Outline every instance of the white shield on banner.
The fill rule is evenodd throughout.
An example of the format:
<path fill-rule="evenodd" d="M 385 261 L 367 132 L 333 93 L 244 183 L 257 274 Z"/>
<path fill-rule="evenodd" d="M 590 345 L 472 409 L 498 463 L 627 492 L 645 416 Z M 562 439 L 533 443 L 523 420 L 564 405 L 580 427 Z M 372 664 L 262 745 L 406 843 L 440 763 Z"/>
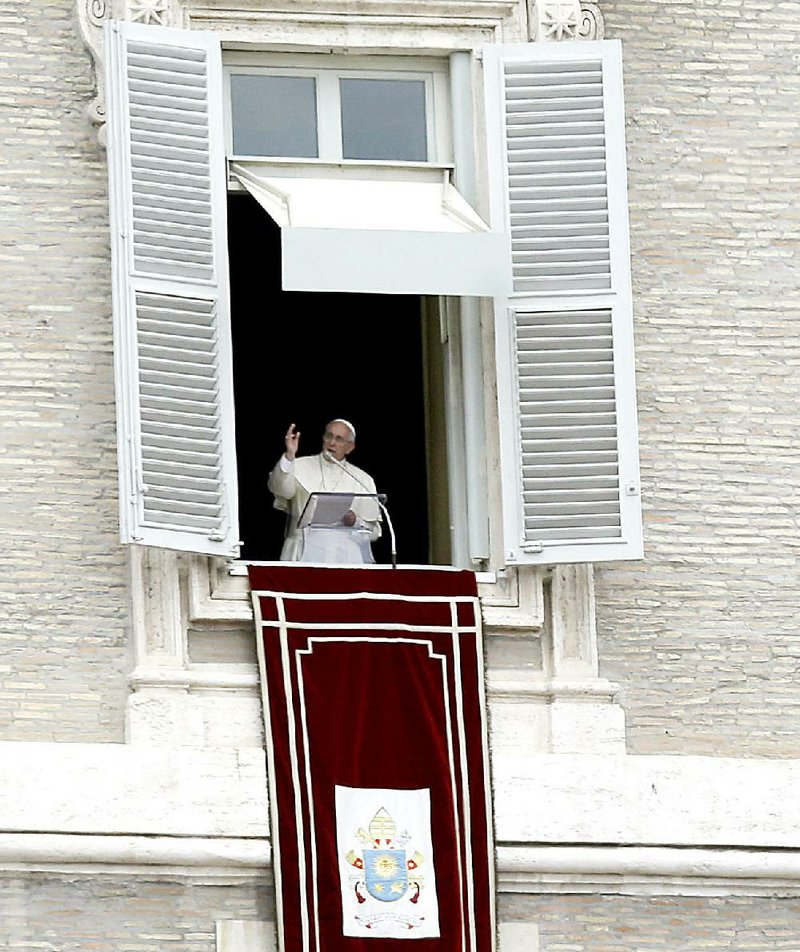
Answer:
<path fill-rule="evenodd" d="M 342 901 L 343 935 L 356 937 L 425 938 L 439 937 L 440 933 L 430 815 L 430 793 L 428 789 L 413 790 L 345 787 L 336 785 L 335 793 L 337 843 Z"/>

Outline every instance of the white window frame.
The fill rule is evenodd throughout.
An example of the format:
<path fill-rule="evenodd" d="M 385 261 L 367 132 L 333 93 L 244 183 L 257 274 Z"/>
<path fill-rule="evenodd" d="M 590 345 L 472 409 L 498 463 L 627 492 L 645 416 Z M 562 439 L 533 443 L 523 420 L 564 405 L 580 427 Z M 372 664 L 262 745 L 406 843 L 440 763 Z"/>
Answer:
<path fill-rule="evenodd" d="M 233 51 L 223 51 L 223 87 L 226 148 L 231 161 L 242 158 L 259 158 L 265 161 L 388 165 L 412 166 L 422 164 L 452 165 L 452 143 L 450 134 L 448 62 L 440 58 L 411 56 L 326 56 L 310 53 L 292 55 Z M 344 159 L 342 153 L 341 109 L 339 79 L 415 79 L 425 83 L 427 159 L 421 163 L 405 160 L 374 160 Z M 318 157 L 242 156 L 233 152 L 232 113 L 230 81 L 232 74 L 305 77 L 315 79 L 317 119 Z"/>

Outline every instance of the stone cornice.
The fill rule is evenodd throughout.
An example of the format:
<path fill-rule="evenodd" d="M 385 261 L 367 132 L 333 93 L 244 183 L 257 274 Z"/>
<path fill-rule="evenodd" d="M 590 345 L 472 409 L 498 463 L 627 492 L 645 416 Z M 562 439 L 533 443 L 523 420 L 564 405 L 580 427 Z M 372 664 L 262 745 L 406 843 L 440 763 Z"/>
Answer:
<path fill-rule="evenodd" d="M 497 850 L 498 890 L 503 893 L 564 893 L 636 895 L 702 895 L 706 896 L 759 895 L 787 897 L 800 895 L 800 850 L 757 850 L 622 846 L 548 846 L 534 845 L 516 846 L 499 844 Z"/>
<path fill-rule="evenodd" d="M 211 874 L 227 880 L 266 875 L 271 864 L 271 850 L 268 838 L 140 836 L 39 833 L 0 833 L 0 871 L 18 871 L 20 865 L 30 870 L 77 873 L 96 875 L 100 873 L 129 874 L 200 876 L 206 881 Z"/>
<path fill-rule="evenodd" d="M 512 18 L 519 5 L 518 0 L 404 0 L 390 4 L 383 0 L 324 0 L 303 8 L 294 0 L 270 0 L 266 3 L 259 0 L 182 0 L 189 21 L 267 19 L 279 17 L 292 21 L 312 22 L 320 20 L 339 21 L 359 21 L 372 18 L 388 22 L 412 22 L 418 20 L 437 20 L 467 23 L 496 23 Z"/>
<path fill-rule="evenodd" d="M 110 17 L 148 24 L 218 31 L 225 42 L 276 49 L 325 48 L 371 50 L 392 48 L 446 53 L 457 49 L 474 49 L 486 43 L 578 39 L 600 39 L 603 35 L 603 19 L 598 5 L 588 0 L 431 0 L 405 0 L 387 5 L 386 0 L 324 0 L 302 7 L 294 0 L 93 0 L 75 0 L 81 34 L 90 55 L 98 93 L 87 108 L 90 121 L 100 126 L 105 120 L 103 21 Z"/>
<path fill-rule="evenodd" d="M 76 0 L 77 17 L 82 37 L 91 57 L 98 92 L 88 107 L 89 118 L 96 126 L 105 123 L 103 21 L 111 17 L 147 24 L 218 31 L 224 40 L 251 46 L 292 49 L 302 48 L 381 49 L 400 48 L 446 52 L 458 49 L 469 49 L 491 42 L 524 40 L 525 36 L 526 12 L 521 0 L 407 0 L 389 5 L 383 0 L 320 0 L 303 8 L 293 0 L 145 0 Z"/>
<path fill-rule="evenodd" d="M 800 850 L 722 850 L 710 848 L 679 849 L 675 847 L 499 845 L 496 849 L 498 891 L 507 894 L 565 893 L 636 895 L 770 896 L 793 897 L 800 895 Z M 128 876 L 200 878 L 205 882 L 234 882 L 246 879 L 271 880 L 271 847 L 268 839 L 69 834 L 47 833 L 0 833 L 0 875 L 19 875 L 20 870 L 76 876 L 121 875 Z"/>

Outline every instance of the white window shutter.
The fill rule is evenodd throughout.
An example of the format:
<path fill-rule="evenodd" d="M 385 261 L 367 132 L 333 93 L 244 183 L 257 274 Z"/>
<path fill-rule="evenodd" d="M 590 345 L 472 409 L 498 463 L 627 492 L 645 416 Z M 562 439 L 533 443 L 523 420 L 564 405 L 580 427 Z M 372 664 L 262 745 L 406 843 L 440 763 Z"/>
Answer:
<path fill-rule="evenodd" d="M 106 23 L 109 187 L 111 224 L 122 541 L 208 554 L 237 555 L 238 537 L 226 231 L 226 192 L 222 108 L 221 57 L 218 37 L 208 34 L 112 21 Z"/>
<path fill-rule="evenodd" d="M 508 563 L 561 563 L 642 558 L 642 534 L 635 396 L 621 56 L 618 41 L 578 41 L 489 47 L 484 51 L 487 127 L 493 224 L 510 234 L 514 290 L 510 297 L 495 300 L 505 550 Z"/>

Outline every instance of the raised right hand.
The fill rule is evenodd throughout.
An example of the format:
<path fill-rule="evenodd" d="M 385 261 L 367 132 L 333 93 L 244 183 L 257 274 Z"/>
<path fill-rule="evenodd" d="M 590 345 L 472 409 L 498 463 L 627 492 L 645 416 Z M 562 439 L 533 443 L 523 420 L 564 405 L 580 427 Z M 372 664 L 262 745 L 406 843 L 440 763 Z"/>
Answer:
<path fill-rule="evenodd" d="M 293 422 L 289 427 L 285 436 L 285 455 L 288 460 L 293 461 L 296 457 L 299 446 L 300 433 L 296 428 Z"/>

